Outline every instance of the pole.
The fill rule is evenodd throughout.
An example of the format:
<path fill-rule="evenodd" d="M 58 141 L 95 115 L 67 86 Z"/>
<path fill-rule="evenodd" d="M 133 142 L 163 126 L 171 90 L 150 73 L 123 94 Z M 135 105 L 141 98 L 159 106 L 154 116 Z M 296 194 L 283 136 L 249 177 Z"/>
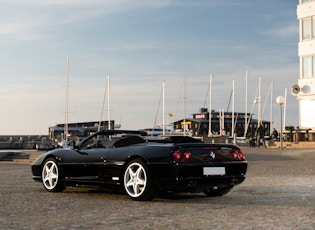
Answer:
<path fill-rule="evenodd" d="M 278 96 L 276 100 L 277 104 L 281 105 L 280 106 L 280 150 L 284 149 L 283 148 L 283 134 L 282 129 L 283 131 L 283 126 L 282 122 L 283 124 L 282 110 L 282 106 L 285 102 L 285 98 L 282 96 Z"/>
<path fill-rule="evenodd" d="M 245 123 L 244 137 L 245 139 L 247 132 L 248 120 L 247 116 L 248 104 L 248 72 L 246 69 L 245 82 L 245 95 L 246 93 L 245 98 L 245 121 L 244 125 Z"/>
<path fill-rule="evenodd" d="M 270 128 L 269 135 L 271 135 L 273 131 L 273 97 L 274 85 L 274 81 L 272 81 L 271 84 L 271 89 L 270 104 Z"/>
<path fill-rule="evenodd" d="M 287 95 L 287 88 L 285 88 L 284 104 L 283 113 L 283 125 L 285 129 L 286 123 L 286 109 L 287 105 L 286 107 Z"/>
<path fill-rule="evenodd" d="M 67 144 L 68 140 L 68 95 L 69 79 L 69 55 L 67 52 L 66 59 L 66 97 L 65 114 L 65 120 L 64 135 L 64 139 Z"/>
<path fill-rule="evenodd" d="M 283 148 L 283 139 L 282 124 L 283 126 L 282 122 L 283 118 L 282 117 L 282 104 L 280 104 L 280 150 L 284 149 Z"/>
<path fill-rule="evenodd" d="M 163 136 L 165 136 L 165 81 L 163 81 L 162 86 L 163 96 L 162 94 L 163 99 L 162 104 L 162 114 L 163 112 L 162 116 L 162 120 L 163 132 Z"/>
<path fill-rule="evenodd" d="M 262 119 L 261 116 L 261 77 L 259 77 L 259 81 L 258 94 L 258 122 L 257 126 L 258 128 L 261 124 Z"/>
<path fill-rule="evenodd" d="M 108 88 L 107 91 L 108 101 L 107 100 L 108 104 L 107 102 L 108 106 L 108 112 L 107 110 L 108 114 L 108 130 L 111 130 L 110 110 L 110 76 L 108 73 L 107 78 L 107 84 Z"/>
<path fill-rule="evenodd" d="M 208 137 L 211 137 L 212 135 L 212 123 L 211 125 L 212 121 L 212 80 L 213 76 L 214 75 L 210 74 L 210 84 L 209 82 L 210 86 L 209 84 L 210 89 L 209 102 L 209 122 Z"/>
<path fill-rule="evenodd" d="M 99 123 L 98 130 L 99 131 L 101 130 L 101 126 L 102 122 L 104 109 L 105 103 L 107 92 L 107 82 L 106 85 L 105 90 L 103 98 L 102 109 L 101 111 Z"/>
<path fill-rule="evenodd" d="M 235 145 L 235 130 L 234 119 L 235 121 L 234 112 L 235 112 L 234 109 L 234 96 L 235 82 L 233 79 L 232 84 L 232 126 L 231 135 L 233 138 L 233 142 Z"/>
<path fill-rule="evenodd" d="M 184 78 L 184 126 L 183 124 L 184 130 L 183 130 L 184 132 L 184 136 L 186 136 L 186 78 Z"/>

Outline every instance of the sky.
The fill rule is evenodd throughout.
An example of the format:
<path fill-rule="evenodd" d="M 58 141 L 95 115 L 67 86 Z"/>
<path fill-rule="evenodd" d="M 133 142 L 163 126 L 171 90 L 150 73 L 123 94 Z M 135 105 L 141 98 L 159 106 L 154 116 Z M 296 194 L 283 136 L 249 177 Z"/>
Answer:
<path fill-rule="evenodd" d="M 231 111 L 232 107 L 230 97 L 234 81 L 234 112 L 245 112 L 245 75 L 248 71 L 248 112 L 252 111 L 257 119 L 257 106 L 254 102 L 260 78 L 263 109 L 262 116 L 263 120 L 270 120 L 270 112 L 275 127 L 280 128 L 280 109 L 275 97 L 288 95 L 285 110 L 285 125 L 298 126 L 298 102 L 290 92 L 291 86 L 299 80 L 298 38 L 297 0 L 237 0 L 214 1 L 208 0 L 93 0 L 0 0 L 0 135 L 48 135 L 48 127 L 65 122 L 67 65 L 66 56 L 69 55 L 68 116 L 69 122 L 99 121 L 101 117 L 104 96 L 107 86 L 107 75 L 110 75 L 110 106 L 108 110 L 106 101 L 102 119 L 108 120 L 107 111 L 110 111 L 110 118 L 123 129 L 138 129 L 151 127 L 162 122 L 162 108 L 161 95 L 163 82 L 165 82 L 165 113 L 171 113 L 174 117 L 164 116 L 167 124 L 184 118 L 185 113 L 188 119 L 202 107 L 209 108 L 209 75 L 213 74 L 212 91 L 212 109 L 217 110 L 222 109 Z M 272 81 L 274 85 L 273 97 L 270 96 Z"/>

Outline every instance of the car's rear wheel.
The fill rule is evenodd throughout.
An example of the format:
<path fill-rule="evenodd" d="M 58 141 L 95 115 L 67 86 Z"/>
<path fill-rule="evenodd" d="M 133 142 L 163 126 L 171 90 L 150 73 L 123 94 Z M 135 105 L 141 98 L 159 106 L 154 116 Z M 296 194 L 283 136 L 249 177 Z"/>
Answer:
<path fill-rule="evenodd" d="M 123 187 L 126 193 L 131 199 L 140 201 L 151 200 L 154 198 L 155 194 L 155 190 L 153 180 L 151 176 L 147 166 L 142 160 L 138 159 L 137 159 L 130 162 L 125 169 L 123 179 Z"/>
<path fill-rule="evenodd" d="M 225 187 L 215 187 L 205 190 L 204 193 L 207 194 L 205 195 L 210 197 L 215 196 L 221 196 L 228 193 L 229 192 L 230 192 L 233 187 L 234 186 L 229 186 Z"/>
<path fill-rule="evenodd" d="M 50 192 L 59 192 L 64 190 L 64 186 L 62 186 L 60 174 L 56 159 L 50 158 L 44 162 L 44 164 L 42 170 L 42 182 L 46 190 Z"/>

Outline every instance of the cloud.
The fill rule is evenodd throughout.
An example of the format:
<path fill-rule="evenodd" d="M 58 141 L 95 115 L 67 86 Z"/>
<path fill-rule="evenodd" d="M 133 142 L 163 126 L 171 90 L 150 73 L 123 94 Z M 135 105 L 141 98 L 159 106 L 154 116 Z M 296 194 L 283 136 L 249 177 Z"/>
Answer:
<path fill-rule="evenodd" d="M 193 3 L 186 1 L 179 1 L 163 0 L 159 1 L 129 0 L 96 0 L 92 1 L 88 0 L 30 0 L 26 1 L 20 0 L 0 0 L 1 7 L 0 12 L 0 35 L 12 37 L 18 40 L 37 40 L 50 38 L 54 36 L 48 32 L 47 32 L 50 28 L 82 22 L 92 19 L 114 14 L 114 13 L 124 15 L 125 13 L 137 11 L 138 12 L 145 12 L 149 9 L 163 8 L 175 6 L 180 7 L 195 5 L 208 5 L 209 3 L 202 1 L 197 1 Z M 159 17 L 160 19 L 165 17 Z"/>
<path fill-rule="evenodd" d="M 0 35 L 12 37 L 18 40 L 30 40 L 47 39 L 47 34 L 43 31 L 47 31 L 50 28 L 71 23 L 80 22 L 106 14 L 123 10 L 126 8 L 125 1 L 88 1 L 84 0 L 76 1 L 34 1 L 0 1 L 1 6 L 0 13 L 0 17 L 1 21 L 0 26 Z"/>
<path fill-rule="evenodd" d="M 156 44 L 148 42 L 132 42 L 128 43 L 112 43 L 109 45 L 104 44 L 104 46 L 100 47 L 95 47 L 91 48 L 91 50 L 98 51 L 117 51 L 121 50 L 126 51 L 132 51 L 147 50 L 151 50 L 159 48 L 160 47 Z"/>
<path fill-rule="evenodd" d="M 261 34 L 266 35 L 272 37 L 276 37 L 282 39 L 288 39 L 288 37 L 294 38 L 297 41 L 299 32 L 298 23 L 293 23 L 295 24 L 291 24 L 284 27 L 278 27 L 267 30 L 261 31 Z"/>

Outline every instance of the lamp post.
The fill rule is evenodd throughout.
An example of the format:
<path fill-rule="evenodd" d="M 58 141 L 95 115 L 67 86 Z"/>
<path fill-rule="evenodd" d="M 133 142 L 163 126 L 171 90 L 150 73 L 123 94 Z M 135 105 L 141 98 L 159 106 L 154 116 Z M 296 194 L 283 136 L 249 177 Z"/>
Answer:
<path fill-rule="evenodd" d="M 280 106 L 280 150 L 284 149 L 283 148 L 283 136 L 282 129 L 283 131 L 282 124 L 282 106 L 285 102 L 285 100 L 283 96 L 278 96 L 276 100 L 277 104 L 281 105 Z"/>

